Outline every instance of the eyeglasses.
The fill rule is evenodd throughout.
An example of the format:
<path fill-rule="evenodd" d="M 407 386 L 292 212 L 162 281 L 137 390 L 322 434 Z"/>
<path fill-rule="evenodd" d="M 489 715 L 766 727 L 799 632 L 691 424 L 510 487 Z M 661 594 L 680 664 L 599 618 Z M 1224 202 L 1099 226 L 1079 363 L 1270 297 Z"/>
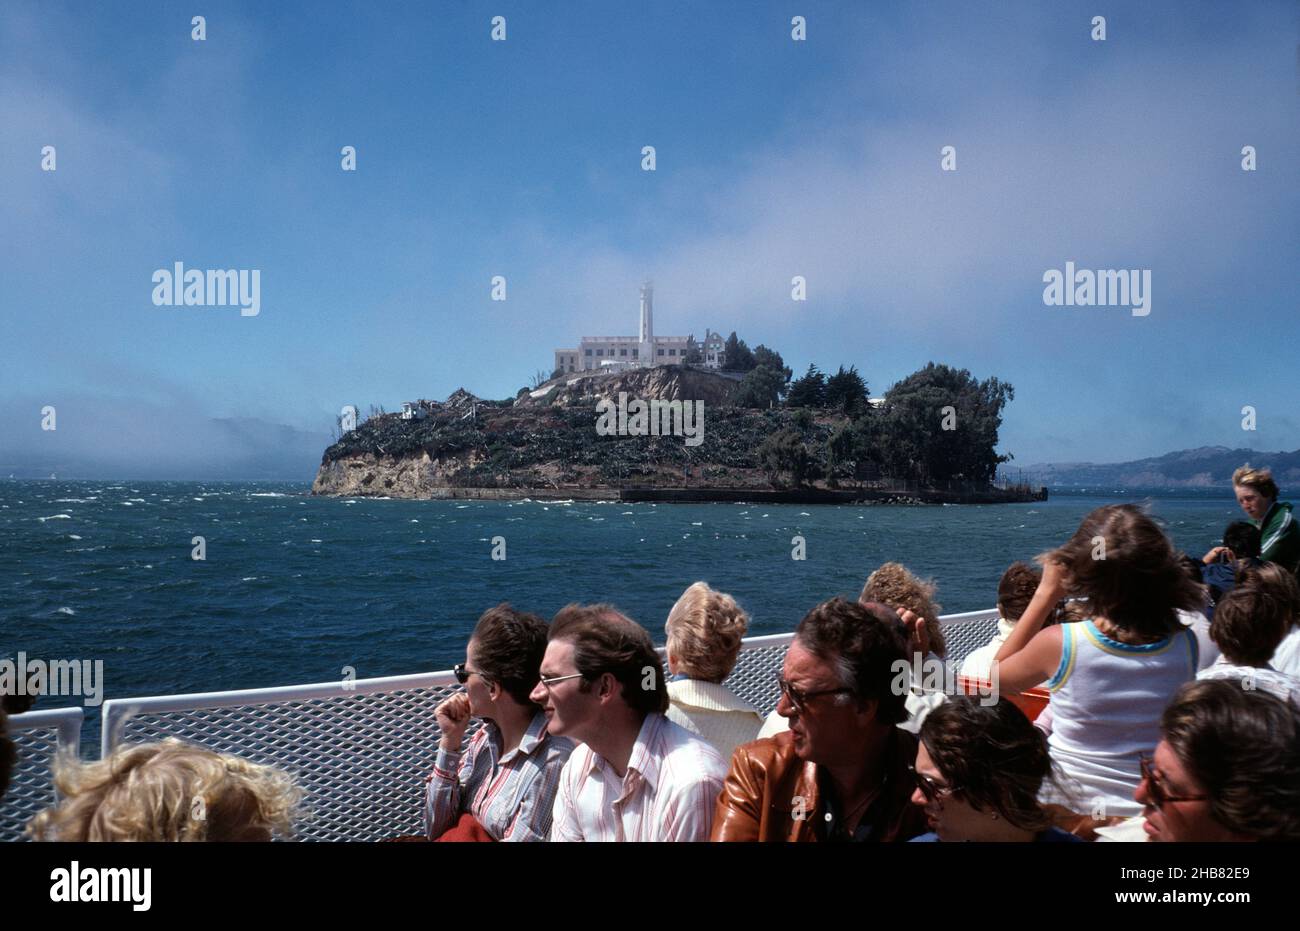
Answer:
<path fill-rule="evenodd" d="M 1209 799 L 1209 795 L 1183 796 L 1169 795 L 1156 775 L 1153 759 L 1144 754 L 1139 757 L 1141 776 L 1148 786 L 1148 790 L 1153 806 L 1157 808 L 1163 807 L 1166 803 L 1177 802 L 1204 801 Z"/>
<path fill-rule="evenodd" d="M 775 677 L 783 694 L 797 712 L 805 712 L 808 700 L 825 695 L 844 693 L 852 694 L 853 690 L 846 687 L 805 692 L 798 689 L 792 685 L 778 672 Z"/>
<path fill-rule="evenodd" d="M 555 677 L 549 677 L 539 676 L 540 682 L 549 692 L 554 684 L 569 679 L 584 677 L 582 673 L 578 673 Z"/>
<path fill-rule="evenodd" d="M 916 770 L 914 765 L 909 765 L 909 769 L 922 793 L 929 802 L 937 801 L 941 796 L 952 795 L 956 790 L 954 786 L 941 785 L 931 778 Z"/>
<path fill-rule="evenodd" d="M 454 666 L 453 673 L 458 683 L 463 685 L 467 683 L 470 675 L 478 675 L 485 681 L 491 681 L 482 672 L 468 669 L 465 663 L 459 663 Z"/>

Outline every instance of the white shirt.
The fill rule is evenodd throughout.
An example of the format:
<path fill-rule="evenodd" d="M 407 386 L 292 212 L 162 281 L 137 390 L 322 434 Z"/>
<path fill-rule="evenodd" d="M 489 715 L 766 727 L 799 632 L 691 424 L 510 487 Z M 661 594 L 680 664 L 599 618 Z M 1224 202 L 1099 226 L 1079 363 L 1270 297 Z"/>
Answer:
<path fill-rule="evenodd" d="M 727 773 L 727 765 L 712 746 L 657 713 L 647 714 L 634 745 L 624 775 L 620 778 L 610 764 L 584 743 L 576 747 L 561 772 L 550 837 L 552 841 L 707 841 L 710 835 L 715 805 Z"/>
<path fill-rule="evenodd" d="M 1300 625 L 1292 629 L 1283 640 L 1276 650 L 1270 662 L 1271 666 L 1281 672 L 1294 676 L 1300 677 Z"/>
<path fill-rule="evenodd" d="M 1221 655 L 1221 651 L 1210 635 L 1210 622 L 1202 612 L 1193 612 L 1179 609 L 1176 612 L 1183 625 L 1191 628 L 1197 639 L 1198 645 L 1198 670 L 1204 670 L 1211 666 Z"/>
<path fill-rule="evenodd" d="M 1231 663 L 1222 656 L 1218 661 L 1208 668 L 1200 671 L 1197 676 L 1198 680 L 1215 679 L 1237 682 L 1244 691 L 1262 690 L 1284 700 L 1289 701 L 1300 707 L 1300 678 L 1278 671 L 1270 666 L 1260 667 L 1239 666 Z"/>

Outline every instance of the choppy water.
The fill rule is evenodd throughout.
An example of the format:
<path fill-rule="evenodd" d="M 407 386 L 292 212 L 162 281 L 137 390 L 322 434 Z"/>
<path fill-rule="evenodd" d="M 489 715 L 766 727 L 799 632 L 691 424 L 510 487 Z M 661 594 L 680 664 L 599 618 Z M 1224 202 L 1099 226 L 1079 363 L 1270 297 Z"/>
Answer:
<path fill-rule="evenodd" d="M 1064 541 L 1087 511 L 1103 503 L 1147 500 L 1147 494 L 1056 494 L 1049 502 L 993 506 L 885 507 L 509 502 L 431 502 L 307 497 L 301 485 L 9 481 L 0 484 L 0 659 L 25 651 L 29 658 L 104 660 L 105 698 L 335 681 L 347 665 L 363 678 L 446 669 L 463 658 L 463 641 L 481 611 L 503 599 L 548 617 L 569 601 L 611 600 L 662 640 L 663 619 L 679 593 L 698 578 L 735 595 L 751 614 L 754 634 L 790 631 L 810 606 L 834 594 L 856 595 L 870 570 L 892 558 L 937 581 L 945 613 L 991 607 L 1004 566 Z M 1151 496 L 1151 504 L 1177 544 L 1198 554 L 1217 541 L 1225 524 L 1241 516 L 1229 492 Z M 790 559 L 795 534 L 806 538 L 806 561 Z M 196 534 L 206 540 L 206 561 L 191 559 Z M 506 560 L 492 560 L 493 537 L 505 538 Z M 73 704 L 77 699 L 49 697 L 39 707 Z"/>

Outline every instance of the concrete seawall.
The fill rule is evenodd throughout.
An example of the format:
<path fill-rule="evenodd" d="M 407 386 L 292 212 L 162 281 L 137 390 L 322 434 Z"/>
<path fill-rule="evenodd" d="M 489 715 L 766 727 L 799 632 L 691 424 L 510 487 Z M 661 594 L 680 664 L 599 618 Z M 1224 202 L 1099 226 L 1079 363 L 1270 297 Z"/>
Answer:
<path fill-rule="evenodd" d="M 915 491 L 803 489 L 689 488 L 644 487 L 614 488 L 565 487 L 528 488 L 437 487 L 415 497 L 428 500 L 572 500 L 677 503 L 741 502 L 785 504 L 967 504 L 1018 503 L 1047 500 L 1046 488 L 1024 493 L 995 488 L 979 491 L 919 490 Z M 393 495 L 389 489 L 376 489 L 375 494 L 393 497 L 412 497 L 404 495 Z M 353 494 L 341 497 L 362 497 L 367 495 Z"/>

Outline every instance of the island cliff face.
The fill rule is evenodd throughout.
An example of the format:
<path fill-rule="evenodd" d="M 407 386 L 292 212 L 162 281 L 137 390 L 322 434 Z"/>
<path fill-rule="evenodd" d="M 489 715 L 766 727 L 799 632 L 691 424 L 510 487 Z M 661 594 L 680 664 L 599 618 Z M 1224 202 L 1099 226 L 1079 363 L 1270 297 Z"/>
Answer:
<path fill-rule="evenodd" d="M 419 415 L 405 420 L 400 413 L 371 417 L 326 450 L 312 488 L 312 494 L 414 498 L 505 498 L 538 497 L 643 500 L 755 500 L 828 501 L 897 498 L 898 494 L 863 494 L 847 474 L 834 481 L 808 481 L 807 476 L 825 476 L 828 440 L 849 419 L 841 414 L 782 409 L 756 410 L 730 404 L 739 381 L 724 374 L 670 366 L 611 374 L 589 373 L 560 377 L 511 401 L 486 401 L 459 389 L 444 402 L 419 402 Z M 602 399 L 617 403 L 620 393 L 627 398 L 703 404 L 703 443 L 688 446 L 682 436 L 603 435 L 597 429 Z M 786 477 L 771 453 L 763 453 L 764 442 L 777 433 L 787 438 L 787 449 L 810 466 Z M 977 500 L 1009 500 L 1004 494 Z M 839 485 L 847 479 L 852 491 Z"/>

